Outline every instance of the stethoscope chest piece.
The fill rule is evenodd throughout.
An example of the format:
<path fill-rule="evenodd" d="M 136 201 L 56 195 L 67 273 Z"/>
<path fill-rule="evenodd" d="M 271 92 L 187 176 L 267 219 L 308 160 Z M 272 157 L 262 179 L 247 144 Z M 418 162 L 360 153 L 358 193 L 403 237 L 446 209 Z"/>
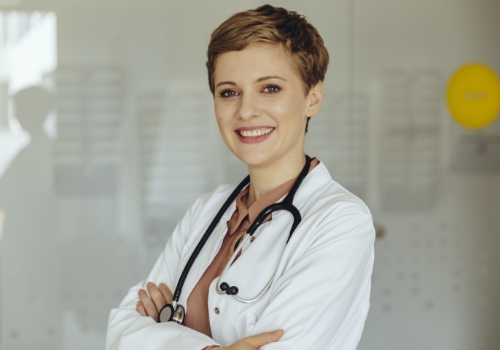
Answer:
<path fill-rule="evenodd" d="M 176 304 L 175 302 L 172 304 L 168 304 L 166 305 L 160 310 L 158 318 L 158 322 L 160 323 L 173 321 L 179 324 L 184 324 L 185 311 L 181 304 L 174 305 Z"/>

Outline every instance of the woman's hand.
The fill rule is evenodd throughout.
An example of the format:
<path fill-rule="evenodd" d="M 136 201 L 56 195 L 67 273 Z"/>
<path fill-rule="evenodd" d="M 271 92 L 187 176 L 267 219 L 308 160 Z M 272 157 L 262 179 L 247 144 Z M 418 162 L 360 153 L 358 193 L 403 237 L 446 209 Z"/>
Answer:
<path fill-rule="evenodd" d="M 157 323 L 159 311 L 167 304 L 172 302 L 173 296 L 168 287 L 164 283 L 160 283 L 159 288 L 154 283 L 150 282 L 146 286 L 149 293 L 149 297 L 144 289 L 140 289 L 138 293 L 140 300 L 136 306 L 136 310 L 143 316 L 148 316 L 153 318 Z M 267 344 L 278 341 L 284 334 L 284 330 L 275 330 L 277 331 L 261 333 L 257 335 L 244 338 L 226 347 L 213 347 L 205 348 L 205 350 L 211 349 L 228 350 L 257 350 L 261 347 Z"/>
<path fill-rule="evenodd" d="M 147 289 L 149 293 L 149 297 L 144 289 L 140 289 L 138 293 L 140 300 L 136 306 L 136 310 L 143 316 L 148 316 L 152 318 L 158 323 L 158 315 L 160 310 L 167 304 L 171 303 L 173 298 L 172 294 L 168 287 L 164 283 L 160 283 L 159 288 L 154 283 L 150 282 L 147 285 Z"/>
<path fill-rule="evenodd" d="M 221 350 L 256 350 L 265 345 L 271 343 L 278 341 L 283 335 L 284 331 L 282 329 L 271 332 L 262 333 L 257 335 L 244 338 L 230 345 L 225 347 L 219 348 Z M 219 349 L 217 348 L 213 348 L 213 350 Z"/>

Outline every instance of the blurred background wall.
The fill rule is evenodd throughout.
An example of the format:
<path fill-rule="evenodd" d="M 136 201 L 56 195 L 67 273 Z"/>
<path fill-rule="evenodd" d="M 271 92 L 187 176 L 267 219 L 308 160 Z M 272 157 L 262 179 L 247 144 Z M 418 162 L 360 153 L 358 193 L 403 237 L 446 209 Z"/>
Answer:
<path fill-rule="evenodd" d="M 7 213 L 0 243 L 0 350 L 103 349 L 108 312 L 120 302 L 130 287 L 146 277 L 179 218 L 196 197 L 223 182 L 237 183 L 247 171 L 227 150 L 219 137 L 206 78 L 205 53 L 211 31 L 231 14 L 261 5 L 263 1 L 77 0 L 0 0 L 0 137 L 0 154 L 10 147 L 20 152 L 0 180 L 0 207 Z M 465 62 L 481 61 L 500 73 L 500 2 L 493 0 L 396 1 L 392 0 L 269 1 L 305 15 L 321 34 L 332 57 L 325 82 L 325 102 L 319 114 L 312 119 L 306 141 L 307 153 L 323 161 L 335 179 L 366 201 L 382 234 L 377 240 L 370 313 L 359 349 L 395 350 L 408 349 L 499 350 L 500 340 L 500 121 L 480 131 L 465 130 L 453 121 L 445 104 L 445 87 L 452 73 Z"/>

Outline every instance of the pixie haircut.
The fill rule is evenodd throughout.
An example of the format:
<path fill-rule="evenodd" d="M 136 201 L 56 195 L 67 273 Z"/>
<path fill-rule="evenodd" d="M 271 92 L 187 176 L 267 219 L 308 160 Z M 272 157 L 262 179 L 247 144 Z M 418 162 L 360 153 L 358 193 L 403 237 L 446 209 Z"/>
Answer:
<path fill-rule="evenodd" d="M 212 33 L 207 52 L 208 59 L 206 64 L 208 71 L 208 79 L 211 92 L 215 94 L 214 73 L 217 59 L 220 54 L 232 51 L 241 51 L 251 44 L 260 43 L 266 43 L 282 45 L 288 53 L 292 62 L 306 86 L 306 93 L 313 86 L 324 79 L 329 61 L 329 54 L 319 33 L 311 24 L 306 21 L 305 17 L 293 11 L 289 11 L 283 8 L 264 5 L 254 9 L 234 14 L 217 28 Z"/>

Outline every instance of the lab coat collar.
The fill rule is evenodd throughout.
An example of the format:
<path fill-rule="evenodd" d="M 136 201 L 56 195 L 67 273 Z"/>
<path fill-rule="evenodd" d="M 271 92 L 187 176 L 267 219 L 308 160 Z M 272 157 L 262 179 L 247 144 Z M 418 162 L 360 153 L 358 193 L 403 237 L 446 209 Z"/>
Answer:
<path fill-rule="evenodd" d="M 302 183 L 299 187 L 294 198 L 293 203 L 300 211 L 300 205 L 305 198 L 309 198 L 323 188 L 333 181 L 329 172 L 324 163 L 320 161 L 318 165 L 310 171 L 304 179 Z M 273 213 L 272 214 L 272 218 L 281 215 L 284 211 L 278 211 Z M 278 202 L 281 202 L 286 196 L 285 194 Z"/>
<path fill-rule="evenodd" d="M 298 189 L 295 195 L 293 203 L 296 204 L 300 203 L 305 198 L 310 196 L 321 188 L 324 188 L 328 183 L 333 181 L 329 172 L 324 163 L 320 161 L 307 175 L 304 179 L 301 185 Z M 233 201 L 227 210 L 222 217 L 221 221 L 225 222 L 229 221 L 233 214 L 236 209 L 236 201 Z M 278 211 L 271 214 L 273 219 L 276 215 L 280 215 L 282 211 Z M 281 202 L 286 196 L 286 194 L 281 198 L 276 202 Z"/>

